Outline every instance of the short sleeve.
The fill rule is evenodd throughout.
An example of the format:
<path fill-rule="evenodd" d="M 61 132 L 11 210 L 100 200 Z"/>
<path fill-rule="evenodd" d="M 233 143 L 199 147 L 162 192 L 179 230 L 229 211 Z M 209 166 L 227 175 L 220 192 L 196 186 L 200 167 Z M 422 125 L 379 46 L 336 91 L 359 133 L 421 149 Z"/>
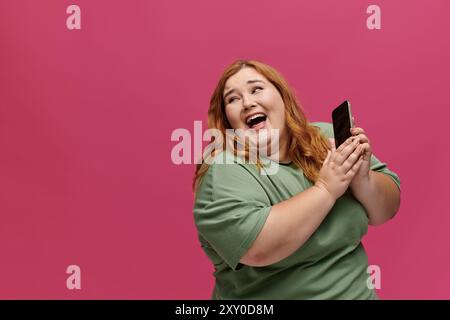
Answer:
<path fill-rule="evenodd" d="M 372 153 L 371 162 L 370 170 L 371 168 L 371 170 L 386 174 L 387 175 L 393 180 L 399 189 L 400 191 L 400 180 L 399 176 L 388 168 L 386 163 L 381 161 Z"/>
<path fill-rule="evenodd" d="M 234 270 L 236 270 L 240 260 L 247 251 L 260 232 L 267 218 L 271 208 L 270 201 L 260 184 L 249 168 L 237 163 L 227 164 L 214 164 L 209 167 L 201 182 L 196 194 L 194 209 L 194 220 L 199 233 L 225 262 Z"/>
<path fill-rule="evenodd" d="M 398 175 L 394 172 L 389 169 L 386 162 L 381 161 L 372 153 L 370 169 L 374 171 L 380 172 L 388 175 L 394 182 L 398 187 L 400 191 L 400 179 Z M 324 122 L 317 122 L 315 123 L 311 123 L 315 126 L 319 127 L 325 136 L 329 138 L 334 138 L 333 126 L 332 123 Z"/>

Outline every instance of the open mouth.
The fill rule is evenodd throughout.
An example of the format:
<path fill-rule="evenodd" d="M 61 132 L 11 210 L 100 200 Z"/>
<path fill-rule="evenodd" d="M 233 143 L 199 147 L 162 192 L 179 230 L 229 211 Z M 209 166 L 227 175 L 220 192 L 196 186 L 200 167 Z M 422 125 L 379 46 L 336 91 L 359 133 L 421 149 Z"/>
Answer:
<path fill-rule="evenodd" d="M 265 122 L 267 118 L 267 116 L 263 114 L 258 114 L 254 116 L 253 116 L 248 119 L 247 120 L 247 124 L 249 128 L 254 129 L 259 129 L 264 127 L 265 126 Z"/>

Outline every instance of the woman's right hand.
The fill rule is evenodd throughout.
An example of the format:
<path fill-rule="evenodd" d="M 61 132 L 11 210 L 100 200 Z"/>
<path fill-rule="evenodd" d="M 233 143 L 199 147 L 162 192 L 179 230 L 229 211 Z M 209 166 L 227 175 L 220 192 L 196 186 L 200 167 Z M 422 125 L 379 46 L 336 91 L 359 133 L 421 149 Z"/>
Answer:
<path fill-rule="evenodd" d="M 360 145 L 358 138 L 350 137 L 336 149 L 334 140 L 333 138 L 329 138 L 331 145 L 331 150 L 328 150 L 327 156 L 319 173 L 319 177 L 314 185 L 330 193 L 335 201 L 344 194 L 353 178 L 358 171 L 362 163 L 363 156 L 362 158 L 363 151 Z"/>

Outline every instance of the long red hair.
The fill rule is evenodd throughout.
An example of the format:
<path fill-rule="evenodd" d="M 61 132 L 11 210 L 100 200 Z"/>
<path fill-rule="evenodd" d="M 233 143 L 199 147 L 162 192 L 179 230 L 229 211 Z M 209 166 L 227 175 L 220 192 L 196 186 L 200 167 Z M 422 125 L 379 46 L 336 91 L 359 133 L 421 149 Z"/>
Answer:
<path fill-rule="evenodd" d="M 279 72 L 270 66 L 261 62 L 253 60 L 237 60 L 225 69 L 211 97 L 208 113 L 208 129 L 212 128 L 220 130 L 223 136 L 226 137 L 226 129 L 232 129 L 227 119 L 225 112 L 225 104 L 223 98 L 223 93 L 226 82 L 229 78 L 245 67 L 249 67 L 253 68 L 262 75 L 276 87 L 280 94 L 284 102 L 285 108 L 285 115 L 288 139 L 288 153 L 289 157 L 298 168 L 302 169 L 305 176 L 312 182 L 316 182 L 320 170 L 327 154 L 327 150 L 331 148 L 330 142 L 325 136 L 321 134 L 320 129 L 311 125 L 306 118 L 304 113 L 293 92 L 286 81 Z M 192 186 L 195 194 L 195 192 L 201 181 L 202 176 L 207 172 L 209 165 L 204 162 L 197 164 Z"/>

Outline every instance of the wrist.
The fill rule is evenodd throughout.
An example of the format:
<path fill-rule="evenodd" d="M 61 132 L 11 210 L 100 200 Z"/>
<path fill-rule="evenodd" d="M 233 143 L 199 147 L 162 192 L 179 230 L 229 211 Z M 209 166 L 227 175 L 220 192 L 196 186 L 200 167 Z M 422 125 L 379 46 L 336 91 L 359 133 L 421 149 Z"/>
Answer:
<path fill-rule="evenodd" d="M 364 177 L 359 179 L 355 179 L 350 183 L 350 187 L 353 194 L 356 195 L 361 194 L 367 192 L 371 189 L 371 185 L 373 178 L 372 179 L 373 174 L 374 173 L 370 170 L 367 176 Z"/>
<path fill-rule="evenodd" d="M 328 200 L 333 204 L 336 202 L 337 198 L 333 193 L 331 193 L 323 183 L 319 181 L 318 181 L 312 186 L 317 190 Z"/>

